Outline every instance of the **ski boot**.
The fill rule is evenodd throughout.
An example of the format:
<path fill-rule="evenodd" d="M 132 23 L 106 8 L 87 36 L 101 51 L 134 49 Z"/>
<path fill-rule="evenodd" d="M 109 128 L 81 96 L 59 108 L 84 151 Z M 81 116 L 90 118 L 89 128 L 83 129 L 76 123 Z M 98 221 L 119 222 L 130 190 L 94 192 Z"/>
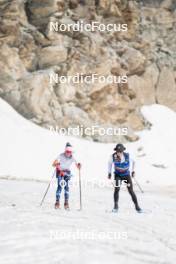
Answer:
<path fill-rule="evenodd" d="M 138 213 L 142 213 L 142 209 L 137 205 L 136 204 L 135 208 Z"/>
<path fill-rule="evenodd" d="M 56 201 L 55 205 L 55 209 L 60 209 L 60 202 L 58 201 Z"/>
<path fill-rule="evenodd" d="M 118 211 L 118 206 L 115 202 L 114 208 L 112 210 L 113 213 L 117 213 Z"/>
<path fill-rule="evenodd" d="M 65 210 L 70 210 L 68 200 L 65 200 L 64 206 Z"/>

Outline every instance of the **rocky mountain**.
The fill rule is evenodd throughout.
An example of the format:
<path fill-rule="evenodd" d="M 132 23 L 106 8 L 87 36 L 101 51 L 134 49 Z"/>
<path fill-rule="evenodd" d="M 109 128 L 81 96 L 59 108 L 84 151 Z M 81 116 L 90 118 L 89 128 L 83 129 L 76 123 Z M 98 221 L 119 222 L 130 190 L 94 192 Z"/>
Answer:
<path fill-rule="evenodd" d="M 97 1 L 89 0 L 82 1 L 76 0 L 65 1 L 61 0 L 0 0 L 0 96 L 7 101 L 19 112 L 29 119 L 45 127 L 55 126 L 64 127 L 79 125 L 85 127 L 97 124 L 101 127 L 128 127 L 129 133 L 122 139 L 133 140 L 137 139 L 133 132 L 142 129 L 147 125 L 140 112 L 140 106 L 156 103 L 163 104 L 176 111 L 176 0 L 155 0 L 138 1 L 116 0 L 101 0 Z M 105 76 L 117 76 L 128 75 L 128 83 L 111 84 L 95 82 L 94 84 L 51 83 L 49 77 L 52 73 L 61 76 L 73 76 L 77 74 L 87 75 L 94 74 Z M 118 32 L 96 31 L 92 32 L 84 30 L 80 31 L 67 30 L 58 32 L 51 30 L 51 23 L 59 24 L 92 23 L 93 20 L 105 25 L 110 23 L 118 25 L 127 24 L 128 30 Z M 93 140 L 104 141 L 117 141 L 117 136 L 104 136 L 94 135 Z"/>

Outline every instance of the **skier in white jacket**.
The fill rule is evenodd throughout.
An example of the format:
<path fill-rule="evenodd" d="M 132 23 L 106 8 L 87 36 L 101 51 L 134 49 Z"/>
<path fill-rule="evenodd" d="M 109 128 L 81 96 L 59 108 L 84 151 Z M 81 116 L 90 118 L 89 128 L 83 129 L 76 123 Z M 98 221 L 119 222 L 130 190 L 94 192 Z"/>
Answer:
<path fill-rule="evenodd" d="M 72 174 L 70 169 L 72 164 L 75 163 L 76 167 L 79 169 L 81 168 L 81 164 L 76 162 L 76 161 L 73 155 L 73 149 L 70 143 L 67 143 L 65 147 L 65 151 L 59 155 L 53 163 L 53 166 L 56 167 L 56 176 L 58 180 L 58 186 L 56 192 L 56 199 L 55 208 L 58 209 L 60 208 L 60 198 L 62 190 L 62 185 L 64 181 L 64 194 L 65 198 L 64 207 L 65 209 L 69 209 L 69 182 L 71 178 Z"/>

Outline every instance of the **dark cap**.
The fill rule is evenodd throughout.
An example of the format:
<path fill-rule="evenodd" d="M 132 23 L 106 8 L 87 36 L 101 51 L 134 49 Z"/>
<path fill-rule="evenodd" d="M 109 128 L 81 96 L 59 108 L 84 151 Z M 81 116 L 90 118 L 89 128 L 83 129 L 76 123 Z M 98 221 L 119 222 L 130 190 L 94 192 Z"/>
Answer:
<path fill-rule="evenodd" d="M 68 142 L 67 142 L 65 147 L 72 147 L 72 145 Z"/>
<path fill-rule="evenodd" d="M 119 143 L 120 144 L 117 144 L 115 148 L 113 149 L 118 152 L 122 152 L 126 149 L 123 144 Z"/>

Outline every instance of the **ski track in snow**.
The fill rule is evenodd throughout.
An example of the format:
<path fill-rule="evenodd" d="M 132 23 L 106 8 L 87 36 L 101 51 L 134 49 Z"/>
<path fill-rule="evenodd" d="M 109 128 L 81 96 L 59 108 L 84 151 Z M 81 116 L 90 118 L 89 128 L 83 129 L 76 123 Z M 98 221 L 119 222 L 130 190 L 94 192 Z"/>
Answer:
<path fill-rule="evenodd" d="M 152 211 L 145 214 L 137 214 L 135 211 L 129 195 L 126 190 L 122 190 L 120 194 L 120 208 L 118 214 L 108 213 L 106 211 L 112 209 L 112 199 L 113 193 L 111 188 L 98 188 L 83 190 L 83 202 L 84 208 L 81 212 L 77 210 L 79 206 L 79 198 L 78 191 L 73 187 L 70 200 L 71 211 L 57 210 L 53 209 L 55 194 L 55 185 L 51 187 L 43 207 L 39 207 L 40 201 L 48 183 L 43 183 L 20 181 L 0 180 L 0 187 L 1 198 L 0 205 L 0 229 L 1 233 L 0 246 L 0 264 L 26 264 L 30 263 L 55 264 L 77 264 L 82 263 L 86 264 L 109 263 L 113 264 L 118 263 L 128 263 L 132 264 L 145 263 L 168 264 L 175 263 L 176 255 L 176 246 L 175 199 L 168 194 L 153 192 L 142 194 L 136 190 L 141 206 L 147 210 L 152 207 Z M 71 238 L 67 239 L 52 239 L 50 235 L 50 231 L 63 232 L 75 232 L 78 230 L 85 232 L 91 231 L 102 232 L 127 232 L 127 238 L 115 239 L 75 239 Z"/>

